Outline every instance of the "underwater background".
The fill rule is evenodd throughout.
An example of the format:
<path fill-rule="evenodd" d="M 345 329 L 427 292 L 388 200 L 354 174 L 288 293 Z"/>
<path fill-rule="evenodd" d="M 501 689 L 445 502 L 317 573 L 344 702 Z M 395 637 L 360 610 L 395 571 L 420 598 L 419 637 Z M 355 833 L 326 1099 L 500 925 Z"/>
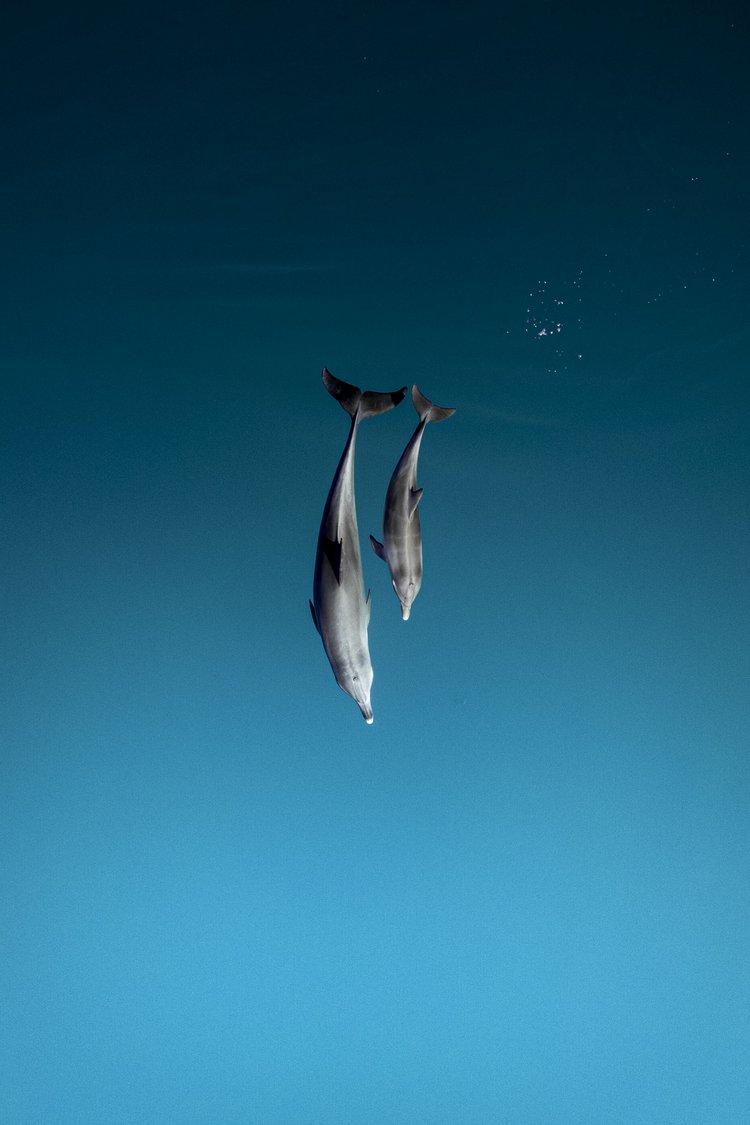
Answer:
<path fill-rule="evenodd" d="M 737 5 L 367 4 L 272 5 L 7 5 L 0 40 L 2 113 L 0 503 L 0 1121 L 5 1125 L 495 1125 L 741 1125 L 750 1119 L 750 526 L 747 14 Z M 413 383 L 456 416 L 426 431 L 419 466 L 425 580 L 407 625 L 367 534 L 379 536 L 386 483 L 417 419 L 410 401 L 360 427 L 356 494 L 366 583 L 372 590 L 373 727 L 335 684 L 308 610 L 318 524 L 349 421 L 319 382 L 324 363 L 341 379 L 379 391 Z"/>

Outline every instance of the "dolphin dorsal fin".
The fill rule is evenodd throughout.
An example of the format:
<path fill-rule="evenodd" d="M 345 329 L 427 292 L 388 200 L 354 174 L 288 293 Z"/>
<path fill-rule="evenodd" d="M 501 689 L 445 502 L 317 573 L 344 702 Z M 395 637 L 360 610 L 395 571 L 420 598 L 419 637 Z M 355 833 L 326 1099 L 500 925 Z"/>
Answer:
<path fill-rule="evenodd" d="M 313 621 L 316 629 L 320 635 L 320 628 L 316 611 L 313 603 L 310 601 L 309 603 Z"/>
<path fill-rule="evenodd" d="M 370 534 L 369 538 L 374 551 L 378 557 L 387 562 L 384 545 L 371 534 Z"/>
<path fill-rule="evenodd" d="M 341 579 L 340 575 L 341 561 L 341 551 L 342 545 L 341 541 L 336 541 L 326 538 L 323 545 L 325 554 L 332 568 L 337 581 L 340 585 Z"/>
<path fill-rule="evenodd" d="M 409 518 L 412 517 L 418 506 L 423 494 L 423 488 L 416 489 L 412 488 L 409 493 L 408 503 L 409 507 Z"/>

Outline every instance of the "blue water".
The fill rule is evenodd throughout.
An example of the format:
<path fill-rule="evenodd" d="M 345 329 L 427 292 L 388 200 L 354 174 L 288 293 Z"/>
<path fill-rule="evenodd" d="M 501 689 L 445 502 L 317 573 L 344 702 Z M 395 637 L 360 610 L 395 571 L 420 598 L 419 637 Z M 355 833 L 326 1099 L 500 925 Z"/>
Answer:
<path fill-rule="evenodd" d="M 1 71 L 11 110 L 4 117 L 2 360 L 2 629 L 0 633 L 0 1120 L 5 1125 L 412 1125 L 741 1125 L 749 1119 L 750 729 L 747 322 L 746 152 L 738 139 L 748 122 L 742 18 L 725 11 L 652 9 L 619 16 L 488 7 L 313 11 L 293 3 L 282 12 L 10 9 Z M 373 727 L 335 684 L 308 610 L 319 517 L 349 422 L 319 382 L 323 364 L 344 379 L 379 391 L 414 382 L 456 416 L 427 430 L 419 463 L 426 577 L 407 625 L 366 535 L 379 532 L 386 482 L 417 419 L 409 401 L 362 426 L 356 459 L 365 582 L 372 588 Z"/>

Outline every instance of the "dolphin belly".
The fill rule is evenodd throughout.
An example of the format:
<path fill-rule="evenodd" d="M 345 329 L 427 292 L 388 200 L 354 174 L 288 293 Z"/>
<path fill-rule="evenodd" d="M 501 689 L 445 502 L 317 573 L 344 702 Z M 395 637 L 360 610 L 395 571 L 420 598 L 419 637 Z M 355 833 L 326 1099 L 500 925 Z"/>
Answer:
<path fill-rule="evenodd" d="M 404 398 L 406 388 L 393 392 L 361 392 L 358 388 L 337 379 L 324 368 L 323 379 L 325 386 L 351 416 L 350 431 L 327 497 L 319 532 L 313 584 L 312 616 L 339 687 L 354 699 L 367 723 L 372 723 L 373 715 L 370 700 L 373 673 L 368 644 L 368 626 L 370 618 L 370 594 L 365 599 L 354 487 L 354 457 L 358 425 L 361 420 L 389 410 Z"/>

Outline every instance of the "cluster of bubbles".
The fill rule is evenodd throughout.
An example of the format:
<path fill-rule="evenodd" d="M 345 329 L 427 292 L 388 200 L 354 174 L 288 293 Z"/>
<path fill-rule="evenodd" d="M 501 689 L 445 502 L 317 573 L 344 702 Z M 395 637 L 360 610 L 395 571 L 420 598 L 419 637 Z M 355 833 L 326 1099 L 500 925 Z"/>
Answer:
<path fill-rule="evenodd" d="M 536 286 L 528 293 L 526 309 L 525 335 L 544 349 L 548 373 L 567 372 L 570 363 L 583 359 L 576 343 L 576 338 L 581 330 L 581 290 L 583 271 L 579 270 L 572 280 L 551 285 L 544 279 L 537 281 Z"/>

